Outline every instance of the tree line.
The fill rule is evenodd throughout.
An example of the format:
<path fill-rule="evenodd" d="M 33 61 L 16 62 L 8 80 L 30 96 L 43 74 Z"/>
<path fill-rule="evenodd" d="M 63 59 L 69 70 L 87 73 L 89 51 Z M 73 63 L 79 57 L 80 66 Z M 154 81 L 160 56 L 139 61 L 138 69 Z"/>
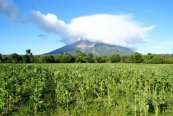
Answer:
<path fill-rule="evenodd" d="M 65 53 L 53 55 L 34 55 L 32 54 L 30 49 L 29 49 L 27 50 L 25 55 L 20 55 L 15 53 L 8 55 L 4 55 L 0 54 L 0 63 L 137 63 L 156 64 L 173 64 L 173 53 L 172 55 L 168 54 L 153 54 L 149 53 L 145 55 L 143 55 L 137 52 L 131 55 L 121 56 L 119 54 L 115 53 L 109 56 L 95 56 L 92 54 L 91 53 L 87 54 L 77 50 L 75 55 L 68 54 L 70 53 Z"/>

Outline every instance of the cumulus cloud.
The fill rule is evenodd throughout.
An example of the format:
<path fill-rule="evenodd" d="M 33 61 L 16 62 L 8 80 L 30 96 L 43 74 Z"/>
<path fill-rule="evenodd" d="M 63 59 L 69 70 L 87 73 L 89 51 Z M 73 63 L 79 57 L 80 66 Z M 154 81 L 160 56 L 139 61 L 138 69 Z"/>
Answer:
<path fill-rule="evenodd" d="M 52 14 L 43 14 L 39 11 L 32 11 L 32 21 L 40 28 L 46 31 L 47 32 L 51 32 L 55 33 L 61 37 L 63 42 L 66 43 L 70 43 L 74 42 L 78 40 L 85 39 L 92 41 L 100 41 L 105 43 L 123 46 L 128 47 L 134 47 L 135 42 L 142 42 L 147 41 L 147 37 L 149 32 L 152 31 L 155 26 L 144 26 L 142 22 L 138 22 L 133 19 L 133 15 L 129 14 L 110 15 L 108 14 L 99 14 L 88 16 L 78 17 L 71 20 L 71 22 L 67 23 L 62 20 L 59 19 L 56 15 Z"/>
<path fill-rule="evenodd" d="M 31 19 L 33 22 L 37 24 L 37 26 L 47 32 L 52 32 L 62 35 L 60 36 L 65 36 L 62 34 L 68 34 L 68 32 L 66 32 L 68 28 L 66 23 L 63 21 L 57 18 L 57 16 L 53 14 L 47 14 L 45 15 L 40 13 L 42 12 L 38 11 L 33 11 L 32 14 Z"/>
<path fill-rule="evenodd" d="M 19 21 L 20 17 L 20 14 L 18 9 L 15 5 L 11 0 L 0 0 L 0 14 L 3 14 L 10 18 L 12 21 Z"/>

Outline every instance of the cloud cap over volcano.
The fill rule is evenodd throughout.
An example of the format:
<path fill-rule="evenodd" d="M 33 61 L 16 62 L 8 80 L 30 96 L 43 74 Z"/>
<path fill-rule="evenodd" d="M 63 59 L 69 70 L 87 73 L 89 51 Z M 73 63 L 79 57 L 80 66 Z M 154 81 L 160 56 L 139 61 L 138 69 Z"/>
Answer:
<path fill-rule="evenodd" d="M 129 14 L 110 15 L 108 14 L 99 14 L 87 16 L 79 17 L 72 19 L 71 22 L 67 23 L 62 20 L 59 19 L 56 15 L 48 13 L 49 14 L 43 14 L 39 11 L 32 11 L 32 15 L 31 18 L 34 23 L 40 28 L 47 32 L 51 32 L 55 33 L 61 37 L 63 42 L 66 43 L 71 43 L 81 39 L 86 39 L 92 41 L 99 41 L 110 44 L 118 45 L 131 48 L 132 47 L 134 47 L 135 42 L 142 42 L 147 41 L 147 37 L 149 32 L 152 31 L 155 26 L 144 26 L 142 22 L 138 22 L 133 19 L 133 15 Z"/>

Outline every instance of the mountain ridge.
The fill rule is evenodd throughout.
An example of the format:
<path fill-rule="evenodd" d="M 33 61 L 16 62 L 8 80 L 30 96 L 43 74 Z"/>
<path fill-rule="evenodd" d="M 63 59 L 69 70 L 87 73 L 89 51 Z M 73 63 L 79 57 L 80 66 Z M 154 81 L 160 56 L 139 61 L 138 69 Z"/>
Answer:
<path fill-rule="evenodd" d="M 90 53 L 94 54 L 92 55 L 101 56 L 107 56 L 112 54 L 113 53 L 117 53 L 123 56 L 124 55 L 129 55 L 134 53 L 135 52 L 130 49 L 125 47 L 124 47 L 116 45 L 113 45 L 101 42 L 92 42 L 88 40 L 80 40 L 76 42 L 65 46 L 52 51 L 45 54 L 46 55 L 60 54 L 63 53 L 75 54 L 78 50 L 87 54 Z"/>

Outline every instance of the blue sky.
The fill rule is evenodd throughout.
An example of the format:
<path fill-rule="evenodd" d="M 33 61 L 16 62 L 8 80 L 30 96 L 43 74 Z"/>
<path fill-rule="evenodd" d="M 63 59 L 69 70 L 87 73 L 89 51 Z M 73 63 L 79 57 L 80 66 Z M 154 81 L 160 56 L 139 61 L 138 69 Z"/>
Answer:
<path fill-rule="evenodd" d="M 91 40 L 99 40 L 110 43 L 115 44 L 121 45 L 129 47 L 129 46 L 139 52 L 144 54 L 149 52 L 154 53 L 173 53 L 173 31 L 172 29 L 173 25 L 172 21 L 173 21 L 172 13 L 173 9 L 172 5 L 173 1 L 169 0 L 164 1 L 162 0 L 142 0 L 138 1 L 122 0 L 73 0 L 62 0 L 64 1 L 56 0 L 0 0 L 0 53 L 5 54 L 16 53 L 20 54 L 24 54 L 26 49 L 31 49 L 34 54 L 42 54 L 53 50 L 63 46 L 67 44 L 71 41 L 77 41 L 77 39 L 69 39 L 68 37 L 74 38 L 77 37 L 85 37 Z M 136 36 L 125 37 L 118 33 L 110 36 L 111 39 L 103 38 L 95 34 L 102 31 L 98 29 L 97 32 L 91 34 L 90 30 L 85 33 L 86 30 L 82 28 L 87 26 L 82 23 L 93 24 L 86 28 L 94 28 L 98 27 L 94 23 L 102 19 L 98 18 L 105 18 L 106 21 L 103 27 L 107 27 L 113 30 L 113 27 L 110 27 L 111 24 L 119 24 L 117 19 L 122 18 L 123 24 L 129 23 L 133 25 L 137 25 L 138 30 L 134 29 L 133 34 L 131 34 Z M 61 32 L 60 30 L 69 25 L 72 27 L 72 32 L 89 34 L 86 36 L 82 36 L 81 34 L 75 35 L 69 35 L 69 32 Z M 123 28 L 130 28 L 125 31 L 133 30 L 133 26 L 131 29 L 128 25 L 122 28 L 120 34 L 124 30 Z M 149 28 L 146 32 L 140 31 L 147 27 Z M 97 21 L 95 21 L 88 23 L 89 19 L 93 19 Z M 106 36 L 110 33 L 105 31 L 104 37 L 108 37 Z M 49 19 L 44 20 L 45 17 L 49 18 L 47 14 L 51 14 Z M 48 27 L 49 24 L 55 24 L 55 26 Z M 143 35 L 144 33 L 145 37 L 139 36 L 139 41 L 137 35 Z M 52 23 L 52 18 L 55 18 L 55 23 Z M 116 19 L 111 23 L 107 23 L 111 20 Z M 77 28 L 73 26 L 82 26 Z M 2 4 L 6 4 L 5 8 Z M 116 40 L 112 40 L 114 36 Z M 137 38 L 137 39 L 133 39 L 132 37 Z M 34 15 L 34 21 L 32 18 Z M 111 25 L 115 27 L 117 25 Z M 60 26 L 61 28 L 56 28 Z M 62 22 L 64 26 L 63 28 Z M 38 18 L 40 21 L 39 23 Z"/>

